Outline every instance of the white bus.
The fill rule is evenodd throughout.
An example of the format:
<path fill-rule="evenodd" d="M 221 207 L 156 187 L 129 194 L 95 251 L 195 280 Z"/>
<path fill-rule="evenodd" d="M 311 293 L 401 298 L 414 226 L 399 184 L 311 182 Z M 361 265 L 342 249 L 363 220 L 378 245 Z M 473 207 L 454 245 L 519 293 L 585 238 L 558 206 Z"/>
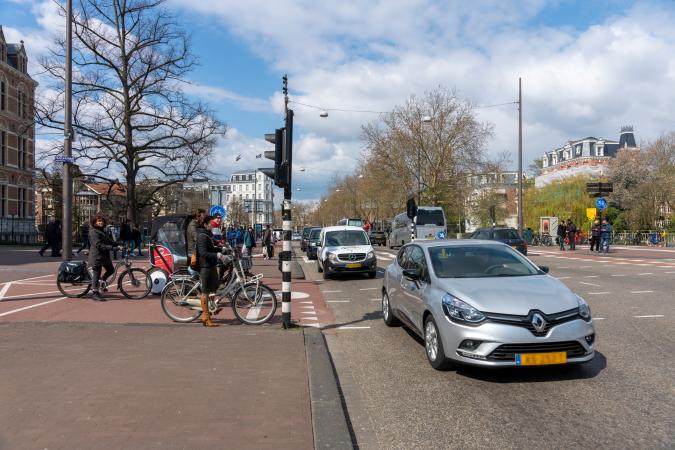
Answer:
<path fill-rule="evenodd" d="M 337 222 L 336 226 L 350 226 L 363 227 L 363 222 L 361 219 L 349 218 L 343 218 Z"/>
<path fill-rule="evenodd" d="M 442 207 L 423 207 L 417 208 L 417 215 L 414 219 L 414 221 L 409 218 L 405 212 L 398 215 L 393 219 L 391 233 L 389 237 L 389 244 L 390 248 L 401 246 L 411 241 L 414 232 L 414 239 L 445 239 L 447 235 L 446 221 Z"/>

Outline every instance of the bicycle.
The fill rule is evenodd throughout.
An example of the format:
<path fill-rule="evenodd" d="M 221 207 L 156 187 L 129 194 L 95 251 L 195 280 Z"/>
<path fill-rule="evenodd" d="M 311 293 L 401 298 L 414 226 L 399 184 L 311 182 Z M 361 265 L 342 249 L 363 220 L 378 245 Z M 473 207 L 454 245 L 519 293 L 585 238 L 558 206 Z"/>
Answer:
<path fill-rule="evenodd" d="M 115 265 L 113 274 L 109 278 L 109 282 L 102 279 L 99 280 L 99 290 L 106 291 L 107 287 L 113 285 L 119 270 L 124 267 L 118 278 L 117 283 L 118 288 L 126 298 L 133 299 L 141 299 L 145 297 L 149 294 L 152 287 L 152 282 L 149 273 L 141 268 L 133 268 L 133 263 L 129 258 L 128 252 L 125 252 L 123 260 L 118 261 Z M 93 271 L 86 261 L 81 261 L 85 269 L 85 277 L 80 281 L 69 282 L 57 280 L 57 287 L 64 296 L 70 298 L 81 298 L 89 292 L 92 286 L 93 276 Z"/>
<path fill-rule="evenodd" d="M 277 307 L 277 298 L 273 289 L 261 282 L 262 274 L 246 277 L 248 258 L 241 258 L 237 251 L 233 251 L 233 260 L 226 266 L 226 270 L 221 279 L 221 286 L 215 294 L 209 296 L 208 303 L 209 312 L 213 315 L 217 315 L 226 305 L 228 299 L 235 316 L 240 322 L 249 325 L 259 325 L 268 322 L 275 314 Z M 202 312 L 200 300 L 201 292 L 199 278 L 188 274 L 175 273 L 162 291 L 160 301 L 163 312 L 172 320 L 179 323 L 189 323 L 198 319 Z"/>

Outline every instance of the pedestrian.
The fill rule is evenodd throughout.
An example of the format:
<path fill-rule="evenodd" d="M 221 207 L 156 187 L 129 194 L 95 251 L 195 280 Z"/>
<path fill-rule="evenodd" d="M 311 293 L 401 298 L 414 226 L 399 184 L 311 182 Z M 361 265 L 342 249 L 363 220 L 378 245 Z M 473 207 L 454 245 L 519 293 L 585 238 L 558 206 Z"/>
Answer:
<path fill-rule="evenodd" d="M 252 266 L 252 249 L 255 245 L 255 239 L 253 229 L 250 225 L 244 233 L 243 242 L 244 248 L 248 257 L 250 263 L 249 266 Z"/>
<path fill-rule="evenodd" d="M 611 238 L 612 234 L 612 227 L 607 218 L 604 218 L 601 227 L 601 242 L 602 250 L 605 254 L 609 252 L 609 242 Z"/>
<path fill-rule="evenodd" d="M 111 222 L 110 224 L 106 225 L 104 229 L 110 240 L 117 243 L 119 240 L 119 235 L 118 228 Z M 113 250 L 113 259 L 118 259 L 119 244 Z M 90 241 L 91 239 L 91 231 L 90 233 Z"/>
<path fill-rule="evenodd" d="M 204 216 L 201 222 L 197 224 L 196 237 L 196 252 L 199 266 L 201 295 L 200 298 L 202 313 L 201 319 L 204 326 L 211 327 L 219 326 L 212 321 L 208 305 L 208 296 L 214 294 L 218 289 L 220 282 L 217 269 L 218 261 L 225 263 L 229 262 L 227 257 L 221 253 L 222 248 L 215 246 L 212 237 L 213 218 L 209 216 Z"/>
<path fill-rule="evenodd" d="M 577 230 L 576 226 L 572 221 L 571 219 L 568 219 L 567 224 L 567 235 L 569 243 L 569 249 L 573 251 L 576 249 L 575 246 L 576 242 L 575 241 Z"/>
<path fill-rule="evenodd" d="M 266 251 L 265 259 L 271 259 L 273 254 L 272 245 L 272 232 L 269 224 L 267 224 L 264 233 L 263 231 L 262 243 L 263 247 Z"/>
<path fill-rule="evenodd" d="M 220 215 L 216 214 L 211 221 L 211 234 L 215 245 L 219 246 L 223 246 L 223 237 L 221 227 L 222 220 Z"/>
<path fill-rule="evenodd" d="M 57 240 L 56 235 L 57 231 L 55 223 L 56 221 L 55 217 L 50 217 L 47 224 L 45 225 L 45 229 L 43 235 L 44 243 L 43 247 L 39 251 L 40 256 L 44 256 L 44 252 L 51 247 L 52 249 L 52 255 L 54 252 L 54 250 L 57 246 Z"/>
<path fill-rule="evenodd" d="M 237 227 L 235 231 L 235 242 L 237 247 L 241 245 L 242 245 L 243 234 L 242 233 L 242 229 L 241 227 Z"/>
<path fill-rule="evenodd" d="M 188 272 L 192 275 L 197 277 L 198 273 L 193 267 L 198 267 L 198 263 L 196 253 L 196 241 L 198 224 L 203 222 L 203 220 L 206 215 L 205 209 L 200 208 L 196 210 L 194 215 L 187 228 L 187 242 Z"/>
<path fill-rule="evenodd" d="M 89 239 L 89 235 L 90 227 L 88 222 L 86 222 L 82 225 L 81 230 L 81 245 L 77 251 L 76 253 L 79 255 L 81 251 L 86 249 L 88 251 L 90 247 Z"/>
<path fill-rule="evenodd" d="M 560 248 L 561 251 L 565 251 L 564 242 L 567 232 L 567 228 L 564 222 L 564 220 L 562 223 L 558 225 L 557 229 L 557 233 L 558 241 Z"/>
<path fill-rule="evenodd" d="M 129 251 L 133 256 L 134 244 L 132 234 L 131 221 L 130 219 L 126 219 L 120 226 L 119 239 L 123 246 L 123 250 L 122 254 L 123 258 Z"/>
<path fill-rule="evenodd" d="M 110 234 L 107 230 L 105 217 L 99 213 L 91 221 L 91 228 L 89 233 L 90 249 L 88 260 L 93 272 L 92 287 L 92 300 L 97 301 L 105 301 L 100 292 L 99 280 L 106 280 L 115 272 L 110 255 L 111 250 L 116 252 L 119 248 L 117 242 L 111 238 Z M 101 279 L 101 270 L 105 270 Z M 108 290 L 104 288 L 104 291 Z"/>
<path fill-rule="evenodd" d="M 533 229 L 532 231 L 531 227 L 528 227 L 527 229 L 523 231 L 523 236 L 528 245 L 531 245 L 533 240 L 534 234 Z"/>
<path fill-rule="evenodd" d="M 235 234 L 233 226 L 230 225 L 227 229 L 226 234 L 226 238 L 229 244 L 232 248 L 235 248 Z"/>
<path fill-rule="evenodd" d="M 136 248 L 137 248 L 138 252 L 138 256 L 142 256 L 142 237 L 140 229 L 138 225 L 133 223 L 132 228 L 132 239 Z"/>
<path fill-rule="evenodd" d="M 592 252 L 595 248 L 596 253 L 600 251 L 601 226 L 600 222 L 597 218 L 592 225 L 591 228 L 590 251 Z"/>

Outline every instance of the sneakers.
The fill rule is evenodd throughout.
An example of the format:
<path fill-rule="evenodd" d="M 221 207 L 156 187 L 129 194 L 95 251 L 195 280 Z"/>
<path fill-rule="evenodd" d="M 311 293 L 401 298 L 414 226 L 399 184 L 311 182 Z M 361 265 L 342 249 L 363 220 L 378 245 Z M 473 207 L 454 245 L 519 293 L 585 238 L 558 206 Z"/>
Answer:
<path fill-rule="evenodd" d="M 95 291 L 92 294 L 92 301 L 103 302 L 107 300 L 100 296 L 99 292 Z"/>

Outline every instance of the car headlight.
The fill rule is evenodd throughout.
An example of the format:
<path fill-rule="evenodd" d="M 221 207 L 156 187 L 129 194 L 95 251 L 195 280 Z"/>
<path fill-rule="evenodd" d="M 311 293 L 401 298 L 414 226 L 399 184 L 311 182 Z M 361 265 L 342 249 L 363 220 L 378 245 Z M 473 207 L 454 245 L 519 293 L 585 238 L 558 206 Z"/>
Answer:
<path fill-rule="evenodd" d="M 372 251 L 369 251 L 367 255 L 367 259 L 370 259 L 375 257 L 375 255 L 374 251 L 370 250 Z"/>
<path fill-rule="evenodd" d="M 331 252 L 328 252 L 327 254 L 327 258 L 332 261 L 337 261 L 338 259 L 336 254 Z"/>
<path fill-rule="evenodd" d="M 442 300 L 443 309 L 447 316 L 452 320 L 464 323 L 476 324 L 486 319 L 485 315 L 473 307 L 462 301 L 448 294 L 445 294 Z"/>
<path fill-rule="evenodd" d="M 310 246 L 317 246 L 317 243 L 313 242 L 312 243 L 311 241 Z"/>
<path fill-rule="evenodd" d="M 579 316 L 584 320 L 588 322 L 589 321 L 591 320 L 591 313 L 589 305 L 586 303 L 584 299 L 577 295 L 578 307 Z"/>

